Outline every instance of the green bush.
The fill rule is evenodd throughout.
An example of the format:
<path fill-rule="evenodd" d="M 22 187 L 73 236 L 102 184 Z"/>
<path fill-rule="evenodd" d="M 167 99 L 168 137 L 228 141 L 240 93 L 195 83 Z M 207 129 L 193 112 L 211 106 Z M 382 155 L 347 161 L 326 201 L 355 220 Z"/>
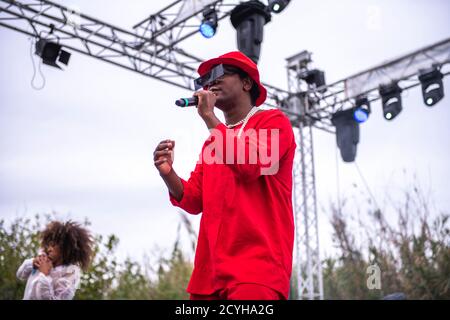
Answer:
<path fill-rule="evenodd" d="M 170 259 L 165 259 L 161 253 L 157 267 L 149 266 L 142 266 L 138 263 L 128 258 L 123 262 L 118 262 L 115 253 L 119 240 L 116 236 L 112 235 L 105 238 L 97 234 L 95 238 L 94 260 L 88 271 L 82 275 L 80 286 L 75 295 L 75 299 L 184 299 L 189 297 L 185 291 L 192 269 L 192 264 L 184 256 L 178 248 L 178 240 L 175 245 Z M 52 220 L 56 216 L 48 215 L 42 216 L 36 215 L 33 220 L 22 217 L 16 219 L 7 226 L 4 220 L 0 220 L 0 299 L 22 299 L 26 282 L 19 281 L 16 277 L 16 271 L 25 258 L 35 257 L 39 249 L 39 233 L 45 224 Z M 159 270 L 155 277 L 157 281 L 150 281 L 152 275 L 147 275 L 143 270 L 150 270 L 154 269 Z M 85 226 L 89 225 L 89 221 L 85 221 Z"/>
<path fill-rule="evenodd" d="M 412 192 L 407 192 L 403 203 L 393 210 L 397 218 L 397 224 L 389 223 L 382 210 L 369 211 L 367 219 L 359 219 L 357 227 L 352 226 L 354 209 L 349 210 L 344 206 L 331 208 L 331 224 L 333 228 L 333 241 L 337 249 L 336 253 L 322 260 L 324 291 L 325 299 L 380 299 L 390 293 L 403 292 L 408 299 L 450 299 L 450 235 L 448 214 L 432 212 L 419 189 L 415 187 Z M 192 264 L 180 248 L 180 233 L 182 226 L 187 231 L 194 250 L 197 237 L 185 214 L 180 213 L 181 220 L 177 232 L 178 236 L 168 259 L 159 253 L 156 265 L 138 263 L 128 258 L 123 262 L 118 262 L 115 255 L 119 240 L 114 234 L 107 237 L 96 235 L 95 240 L 95 256 L 92 264 L 87 272 L 83 274 L 80 287 L 74 299 L 189 299 L 186 289 L 192 269 Z M 55 217 L 50 215 L 36 216 L 32 219 L 18 217 L 7 226 L 4 220 L 0 220 L 0 299 L 22 299 L 25 283 L 16 279 L 16 271 L 24 259 L 35 256 L 39 248 L 38 233 L 48 221 Z M 381 289 L 369 289 L 367 285 L 367 267 L 376 264 L 381 272 Z M 297 283 L 295 272 L 293 272 L 290 297 L 295 299 Z"/>
<path fill-rule="evenodd" d="M 324 291 L 326 299 L 379 299 L 391 293 L 401 292 L 405 294 L 408 299 L 450 299 L 450 245 L 449 214 L 432 212 L 428 203 L 419 188 L 415 187 L 412 191 L 406 193 L 403 202 L 394 210 L 398 215 L 397 224 L 389 223 L 381 210 L 376 210 L 369 214 L 368 220 L 360 221 L 357 230 L 349 228 L 352 218 L 351 212 L 344 207 L 339 209 L 333 206 L 331 222 L 333 229 L 333 241 L 337 248 L 338 252 L 335 256 L 324 259 L 323 264 Z M 381 290 L 369 289 L 367 285 L 367 266 L 376 264 L 381 270 Z M 358 232 L 365 235 L 359 241 L 355 241 L 355 236 Z"/>
<path fill-rule="evenodd" d="M 39 242 L 38 235 L 36 231 L 41 229 L 41 222 L 37 214 L 33 222 L 29 219 L 23 218 L 18 218 L 7 228 L 4 220 L 0 220 L 0 299 L 22 299 L 25 287 L 25 283 L 18 281 L 16 277 L 16 273 L 18 268 L 26 258 L 35 256 L 39 248 Z"/>

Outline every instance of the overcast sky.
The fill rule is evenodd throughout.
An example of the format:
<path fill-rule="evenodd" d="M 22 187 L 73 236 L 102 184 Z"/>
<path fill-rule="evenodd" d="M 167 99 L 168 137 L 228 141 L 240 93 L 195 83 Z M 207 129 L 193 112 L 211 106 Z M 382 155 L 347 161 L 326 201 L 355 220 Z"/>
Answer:
<path fill-rule="evenodd" d="M 9 221 L 17 216 L 56 211 L 62 216 L 82 221 L 86 216 L 92 223 L 92 230 L 103 235 L 114 233 L 120 238 L 119 256 L 129 255 L 137 259 L 154 247 L 171 248 L 179 219 L 177 209 L 170 205 L 165 186 L 153 166 L 152 153 L 158 141 L 167 138 L 176 139 L 175 168 L 182 177 L 188 178 L 208 131 L 194 109 L 179 109 L 173 106 L 174 99 L 191 93 L 184 90 L 77 53 L 73 53 L 68 69 L 62 71 L 43 66 L 46 83 L 44 90 L 36 91 L 30 85 L 33 72 L 30 54 L 30 41 L 22 34 L 0 27 L 0 211 L 0 217 Z M 293 0 L 285 10 L 266 25 L 259 65 L 262 81 L 287 89 L 285 58 L 306 49 L 313 53 L 313 66 L 325 71 L 328 84 L 450 36 L 450 2 L 446 0 L 342 0 Z M 403 112 L 392 122 L 383 119 L 380 102 L 375 102 L 370 120 L 362 126 L 357 162 L 378 204 L 384 208 L 386 193 L 395 202 L 416 177 L 426 191 L 430 191 L 435 209 L 450 210 L 449 186 L 450 176 L 449 166 L 450 108 L 448 96 L 433 108 L 424 107 L 420 87 L 403 93 Z M 338 167 L 341 199 L 359 194 L 355 206 L 369 197 L 354 164 L 336 163 L 335 136 L 315 130 L 314 134 L 317 187 L 322 252 L 331 253 L 331 230 L 329 226 L 329 203 L 337 199 L 336 171 Z M 134 24 L 167 5 L 172 1 L 102 1 L 73 0 L 56 2 L 76 7 L 83 13 L 129 30 Z M 186 51 L 206 59 L 237 49 L 234 29 L 228 19 L 220 23 L 216 37 L 205 40 L 199 33 L 180 44 Z M 191 221 L 198 227 L 200 216 L 190 216 Z M 446 94 L 450 96 L 448 76 L 444 81 Z"/>

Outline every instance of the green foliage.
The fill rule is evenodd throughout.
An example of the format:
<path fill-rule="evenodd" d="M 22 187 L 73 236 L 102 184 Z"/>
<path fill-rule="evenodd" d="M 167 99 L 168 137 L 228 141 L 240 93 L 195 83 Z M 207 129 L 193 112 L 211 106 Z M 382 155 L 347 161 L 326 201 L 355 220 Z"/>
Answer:
<path fill-rule="evenodd" d="M 147 278 L 142 270 L 141 266 L 137 263 L 130 260 L 131 259 L 126 259 L 123 265 L 123 269 L 118 273 L 117 281 L 117 285 L 107 298 L 110 299 L 118 299 L 123 300 L 128 299 L 137 300 L 152 299 L 151 295 L 152 285 L 148 278 Z"/>
<path fill-rule="evenodd" d="M 181 210 L 179 213 L 181 220 L 177 229 L 177 237 L 172 251 L 171 258 L 167 259 L 160 257 L 157 272 L 157 280 L 151 290 L 151 299 L 168 299 L 172 300 L 189 299 L 189 295 L 186 290 L 193 268 L 192 264 L 186 258 L 179 246 L 180 242 L 180 236 L 182 227 L 186 230 L 190 239 L 192 250 L 195 251 L 196 242 L 197 236 L 189 220 Z"/>
<path fill-rule="evenodd" d="M 25 283 L 18 282 L 16 279 L 16 273 L 18 268 L 26 258 L 35 256 L 39 248 L 39 242 L 38 235 L 36 231 L 41 229 L 41 221 L 37 214 L 33 222 L 29 219 L 19 218 L 7 229 L 4 219 L 0 220 L 0 299 L 22 299 L 25 287 Z"/>
<path fill-rule="evenodd" d="M 189 295 L 185 290 L 192 271 L 192 264 L 186 261 L 181 251 L 175 248 L 170 259 L 161 259 L 158 270 L 158 280 L 152 288 L 151 295 L 151 299 L 167 299 L 172 300 L 189 299 Z"/>
<path fill-rule="evenodd" d="M 82 275 L 81 284 L 75 295 L 75 299 L 159 299 L 187 299 L 188 295 L 185 291 L 192 269 L 192 263 L 187 260 L 179 249 L 177 240 L 170 259 L 163 258 L 162 253 L 155 269 L 148 265 L 143 267 L 138 263 L 128 258 L 122 263 L 117 261 L 115 253 L 119 242 L 118 238 L 112 234 L 106 238 L 97 234 L 95 238 L 95 246 L 93 262 L 87 272 Z M 39 250 L 39 231 L 55 216 L 45 214 L 43 223 L 40 216 L 36 215 L 33 220 L 26 218 L 18 218 L 14 220 L 7 227 L 4 220 L 0 220 L 0 299 L 22 299 L 26 282 L 19 281 L 16 277 L 17 270 L 24 260 L 35 256 Z M 159 270 L 153 277 L 157 281 L 151 281 L 152 275 L 145 274 L 144 269 L 149 270 L 154 269 Z M 86 220 L 85 225 L 90 224 Z"/>
<path fill-rule="evenodd" d="M 104 242 L 102 236 L 96 236 L 93 262 L 87 272 L 83 274 L 81 281 L 80 287 L 76 294 L 75 298 L 84 300 L 89 299 L 107 299 L 111 293 L 113 286 L 113 282 L 118 273 L 118 263 L 114 254 L 119 241 L 117 237 L 111 234 Z"/>
<path fill-rule="evenodd" d="M 331 224 L 333 228 L 333 240 L 338 253 L 324 259 L 322 264 L 325 299 L 380 299 L 390 293 L 403 292 L 408 299 L 450 299 L 450 242 L 449 215 L 442 213 L 432 213 L 418 188 L 414 188 L 412 192 L 406 194 L 404 203 L 394 210 L 398 220 L 397 225 L 387 222 L 386 213 L 380 210 L 369 213 L 367 219 L 359 220 L 356 229 L 352 224 L 354 220 L 351 213 L 343 207 L 331 209 Z M 156 263 L 139 263 L 129 258 L 120 263 L 115 256 L 119 240 L 114 234 L 107 237 L 96 236 L 93 262 L 87 272 L 83 274 L 80 287 L 74 299 L 188 299 L 189 295 L 185 292 L 192 270 L 192 264 L 179 247 L 181 227 L 187 231 L 193 250 L 197 236 L 185 215 L 180 213 L 181 219 L 177 232 L 178 236 L 171 253 L 168 258 L 159 252 Z M 34 219 L 18 218 L 14 220 L 7 226 L 4 220 L 0 220 L 0 299 L 22 299 L 25 283 L 16 280 L 16 272 L 24 259 L 35 256 L 39 249 L 39 232 L 53 217 L 49 215 L 40 216 L 36 215 Z M 368 277 L 367 268 L 376 264 L 381 270 L 381 289 L 369 289 L 367 283 Z M 291 283 L 291 299 L 296 299 L 297 276 L 294 268 Z"/>
<path fill-rule="evenodd" d="M 429 208 L 427 202 L 418 188 L 414 188 L 412 192 L 407 192 L 403 204 L 395 210 L 398 214 L 398 221 L 396 226 L 388 221 L 381 210 L 375 210 L 364 223 L 360 221 L 357 230 L 350 230 L 351 216 L 349 212 L 344 213 L 343 209 L 332 208 L 333 214 L 331 220 L 334 232 L 333 241 L 339 251 L 335 257 L 329 257 L 323 261 L 324 292 L 327 299 L 379 299 L 391 293 L 400 292 L 404 293 L 408 299 L 450 299 L 450 241 L 449 216 L 444 213 L 434 214 Z M 377 265 L 381 272 L 381 289 L 369 289 L 367 285 L 368 274 L 366 269 L 370 265 Z M 365 235 L 357 243 L 355 240 L 355 234 L 362 231 Z"/>

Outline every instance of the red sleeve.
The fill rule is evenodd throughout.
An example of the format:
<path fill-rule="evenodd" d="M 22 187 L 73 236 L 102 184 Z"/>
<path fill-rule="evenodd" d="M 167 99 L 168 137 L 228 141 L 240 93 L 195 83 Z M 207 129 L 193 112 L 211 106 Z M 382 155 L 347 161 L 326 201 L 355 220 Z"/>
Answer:
<path fill-rule="evenodd" d="M 202 198 L 202 188 L 203 172 L 203 168 L 201 163 L 197 163 L 197 164 L 188 181 L 181 179 L 184 188 L 183 193 L 182 200 L 178 201 L 174 198 L 170 192 L 169 193 L 170 200 L 173 205 L 181 208 L 187 212 L 191 214 L 198 214 L 203 211 Z"/>
<path fill-rule="evenodd" d="M 246 126 L 240 138 L 237 135 L 238 130 L 230 130 L 222 123 L 217 126 L 211 134 L 215 137 L 211 140 L 216 140 L 215 147 L 215 154 L 219 163 L 223 163 L 231 167 L 236 174 L 244 179 L 255 179 L 262 175 L 273 175 L 277 173 L 280 161 L 290 148 L 295 147 L 295 140 L 289 119 L 281 112 L 281 111 L 278 110 L 274 111 L 262 111 L 268 113 L 252 127 Z"/>

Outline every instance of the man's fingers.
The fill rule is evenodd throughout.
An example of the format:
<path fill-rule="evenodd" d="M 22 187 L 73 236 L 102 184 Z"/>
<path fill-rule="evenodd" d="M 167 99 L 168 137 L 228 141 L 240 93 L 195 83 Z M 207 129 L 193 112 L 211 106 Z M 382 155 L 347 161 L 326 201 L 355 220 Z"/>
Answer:
<path fill-rule="evenodd" d="M 202 90 L 195 92 L 194 95 L 195 96 L 199 97 L 198 98 L 198 103 L 196 107 L 200 106 L 206 98 L 206 91 Z"/>
<path fill-rule="evenodd" d="M 154 162 L 155 166 L 159 166 L 164 163 L 169 161 L 166 159 L 168 158 L 163 158 L 158 160 L 157 160 Z"/>
<path fill-rule="evenodd" d="M 159 168 L 163 163 L 167 163 L 170 166 L 173 161 L 174 155 L 173 157 L 174 151 L 175 141 L 173 140 L 168 139 L 160 142 L 153 153 L 154 159 L 154 164 L 159 170 Z"/>
<path fill-rule="evenodd" d="M 167 148 L 172 149 L 174 145 L 174 143 L 170 142 L 166 142 L 168 143 L 161 143 L 156 147 L 155 151 L 163 150 Z"/>
<path fill-rule="evenodd" d="M 159 144 L 168 143 L 173 141 L 170 139 L 166 139 L 161 141 L 160 140 Z"/>
<path fill-rule="evenodd" d="M 160 151 L 155 151 L 154 154 L 154 161 L 158 160 L 161 156 L 169 156 L 172 151 L 166 150 L 162 150 Z"/>

